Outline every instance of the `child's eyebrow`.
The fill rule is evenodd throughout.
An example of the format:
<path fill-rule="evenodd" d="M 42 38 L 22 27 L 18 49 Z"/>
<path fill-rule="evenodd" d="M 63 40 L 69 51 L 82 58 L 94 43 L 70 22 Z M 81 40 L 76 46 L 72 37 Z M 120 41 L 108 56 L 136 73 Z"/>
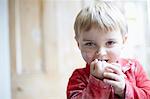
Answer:
<path fill-rule="evenodd" d="M 106 39 L 106 41 L 116 41 L 116 39 L 112 38 L 108 38 L 110 39 Z"/>
<path fill-rule="evenodd" d="M 95 42 L 93 40 L 83 39 L 83 41 L 88 42 Z"/>

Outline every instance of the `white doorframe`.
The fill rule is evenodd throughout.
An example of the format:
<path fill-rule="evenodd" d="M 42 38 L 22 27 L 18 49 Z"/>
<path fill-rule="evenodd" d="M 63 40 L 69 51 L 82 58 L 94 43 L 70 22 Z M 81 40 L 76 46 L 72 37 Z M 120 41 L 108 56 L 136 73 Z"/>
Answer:
<path fill-rule="evenodd" d="M 147 6 L 148 12 L 147 10 L 148 14 L 148 24 L 150 27 L 150 0 L 147 0 Z M 148 32 L 150 32 L 150 28 L 149 27 Z"/>
<path fill-rule="evenodd" d="M 8 15 L 8 0 L 0 0 L 0 99 L 11 99 L 11 80 L 10 75 L 11 77 L 10 72 L 10 61 L 9 46 L 9 26 L 8 21 L 9 23 L 8 18 L 9 18 Z"/>

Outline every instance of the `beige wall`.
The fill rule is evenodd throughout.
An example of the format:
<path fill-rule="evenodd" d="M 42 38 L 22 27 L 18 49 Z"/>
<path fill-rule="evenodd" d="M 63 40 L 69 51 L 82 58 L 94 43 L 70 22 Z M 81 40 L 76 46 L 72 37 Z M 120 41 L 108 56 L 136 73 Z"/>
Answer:
<path fill-rule="evenodd" d="M 78 0 L 61 1 L 51 0 L 10 0 L 10 36 L 11 52 L 12 74 L 12 91 L 13 99 L 61 99 L 66 99 L 66 89 L 68 80 L 73 70 L 77 67 L 81 67 L 80 65 L 84 64 L 84 63 L 81 57 L 74 38 L 73 24 L 76 14 L 79 10 L 81 8 L 82 2 Z"/>

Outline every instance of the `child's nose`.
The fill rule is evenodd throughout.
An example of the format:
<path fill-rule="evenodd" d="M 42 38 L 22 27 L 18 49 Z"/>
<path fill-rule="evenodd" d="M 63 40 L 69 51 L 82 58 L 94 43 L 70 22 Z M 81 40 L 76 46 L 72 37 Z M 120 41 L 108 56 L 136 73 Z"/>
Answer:
<path fill-rule="evenodd" d="M 107 53 L 105 48 L 103 47 L 99 48 L 97 51 L 97 55 L 102 56 L 106 55 Z"/>

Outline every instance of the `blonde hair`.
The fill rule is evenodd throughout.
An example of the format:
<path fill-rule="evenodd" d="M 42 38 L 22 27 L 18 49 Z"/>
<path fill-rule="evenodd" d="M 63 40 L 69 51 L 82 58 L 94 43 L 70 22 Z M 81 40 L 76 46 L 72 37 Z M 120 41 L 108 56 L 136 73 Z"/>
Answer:
<path fill-rule="evenodd" d="M 93 27 L 95 27 L 101 30 L 108 31 L 117 30 L 115 29 L 120 29 L 120 31 L 123 37 L 127 32 L 128 31 L 126 21 L 123 15 L 119 10 L 118 8 L 114 6 L 112 2 L 100 1 L 95 3 L 95 2 L 91 5 L 87 7 L 82 9 L 77 16 L 74 24 L 75 36 L 77 38 L 79 34 L 79 33 L 90 30 Z"/>

